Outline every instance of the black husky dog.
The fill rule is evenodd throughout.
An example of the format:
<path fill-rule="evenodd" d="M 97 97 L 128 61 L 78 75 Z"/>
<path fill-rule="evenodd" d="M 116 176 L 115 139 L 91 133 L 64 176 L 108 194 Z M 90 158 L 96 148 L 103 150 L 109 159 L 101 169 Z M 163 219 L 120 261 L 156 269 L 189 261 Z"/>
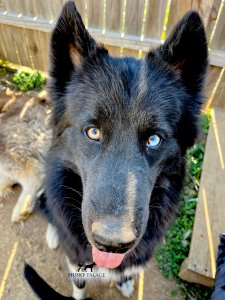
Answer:
<path fill-rule="evenodd" d="M 185 172 L 185 154 L 188 147 L 192 146 L 197 134 L 197 123 L 203 97 L 203 88 L 207 65 L 207 44 L 203 24 L 197 12 L 188 12 L 178 24 L 162 46 L 153 51 L 149 51 L 144 59 L 138 60 L 131 58 L 112 58 L 105 48 L 94 40 L 86 30 L 79 14 L 73 2 L 66 2 L 53 33 L 51 43 L 51 57 L 49 94 L 54 106 L 52 118 L 53 139 L 47 162 L 47 177 L 45 186 L 46 206 L 50 223 L 56 228 L 60 242 L 67 256 L 70 270 L 83 262 L 90 264 L 95 262 L 94 271 L 104 271 L 110 279 L 114 279 L 127 297 L 132 293 L 132 276 L 140 271 L 147 263 L 152 255 L 155 244 L 160 240 L 170 220 L 175 214 Z M 40 299 L 73 299 L 60 295 L 44 282 L 30 266 L 25 266 L 25 276 Z M 84 299 L 83 291 L 86 281 L 74 280 L 73 285 L 75 299 Z"/>

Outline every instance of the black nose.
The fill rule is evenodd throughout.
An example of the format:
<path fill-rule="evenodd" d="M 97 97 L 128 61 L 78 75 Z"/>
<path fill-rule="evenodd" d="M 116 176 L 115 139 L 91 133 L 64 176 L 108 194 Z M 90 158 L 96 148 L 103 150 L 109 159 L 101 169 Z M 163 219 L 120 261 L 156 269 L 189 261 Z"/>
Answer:
<path fill-rule="evenodd" d="M 126 252 L 134 245 L 135 241 L 136 240 L 133 240 L 129 242 L 123 243 L 125 242 L 116 241 L 116 242 L 109 239 L 106 240 L 105 238 L 96 234 L 93 234 L 93 238 L 95 242 L 96 248 L 97 248 L 101 251 L 115 253 L 124 253 Z"/>
<path fill-rule="evenodd" d="M 124 253 L 128 251 L 134 244 L 136 240 L 136 235 L 137 231 L 134 229 L 132 224 L 127 221 L 125 223 L 124 218 L 120 218 L 112 216 L 105 216 L 95 220 L 92 224 L 92 237 L 95 244 L 98 249 L 105 252 L 118 253 Z"/>

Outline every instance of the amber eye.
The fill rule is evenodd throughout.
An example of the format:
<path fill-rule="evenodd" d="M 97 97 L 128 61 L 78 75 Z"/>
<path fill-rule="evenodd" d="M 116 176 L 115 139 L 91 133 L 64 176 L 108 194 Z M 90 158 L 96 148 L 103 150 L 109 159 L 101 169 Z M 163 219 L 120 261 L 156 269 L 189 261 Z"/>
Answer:
<path fill-rule="evenodd" d="M 89 138 L 93 140 L 99 141 L 101 137 L 101 133 L 99 129 L 92 127 L 88 129 L 87 128 L 86 133 L 88 137 Z"/>

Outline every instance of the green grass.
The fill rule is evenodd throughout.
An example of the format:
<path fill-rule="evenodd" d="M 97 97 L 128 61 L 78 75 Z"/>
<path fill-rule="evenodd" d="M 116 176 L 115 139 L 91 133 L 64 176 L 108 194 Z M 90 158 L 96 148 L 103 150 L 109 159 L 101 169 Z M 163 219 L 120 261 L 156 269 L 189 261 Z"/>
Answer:
<path fill-rule="evenodd" d="M 157 248 L 155 253 L 156 261 L 164 276 L 174 278 L 180 287 L 181 293 L 185 299 L 208 300 L 212 292 L 212 289 L 199 285 L 188 283 L 180 279 L 178 275 L 183 260 L 188 256 L 191 239 L 197 201 L 201 173 L 204 154 L 204 143 L 196 143 L 188 152 L 186 156 L 187 172 L 185 183 L 182 195 L 180 209 L 177 218 L 167 231 L 165 238 L 165 243 Z M 210 113 L 202 115 L 201 126 L 203 131 L 206 135 L 209 127 Z M 171 291 L 171 295 L 175 295 L 175 291 Z"/>
<path fill-rule="evenodd" d="M 45 78 L 42 74 L 41 72 L 37 71 L 32 72 L 18 71 L 13 77 L 13 83 L 15 83 L 18 89 L 22 91 L 25 91 L 37 89 L 42 89 L 45 83 Z"/>

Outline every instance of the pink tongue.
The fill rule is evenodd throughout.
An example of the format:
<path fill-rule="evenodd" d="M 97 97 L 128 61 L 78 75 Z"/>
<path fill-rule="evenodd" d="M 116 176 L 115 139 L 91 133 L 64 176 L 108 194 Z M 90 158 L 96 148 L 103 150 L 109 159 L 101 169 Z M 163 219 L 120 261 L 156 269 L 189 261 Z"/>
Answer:
<path fill-rule="evenodd" d="M 92 247 L 92 253 L 93 259 L 97 266 L 100 267 L 110 268 L 114 268 L 118 267 L 121 263 L 125 255 L 126 254 L 118 254 L 105 252 L 101 251 L 94 247 Z"/>

